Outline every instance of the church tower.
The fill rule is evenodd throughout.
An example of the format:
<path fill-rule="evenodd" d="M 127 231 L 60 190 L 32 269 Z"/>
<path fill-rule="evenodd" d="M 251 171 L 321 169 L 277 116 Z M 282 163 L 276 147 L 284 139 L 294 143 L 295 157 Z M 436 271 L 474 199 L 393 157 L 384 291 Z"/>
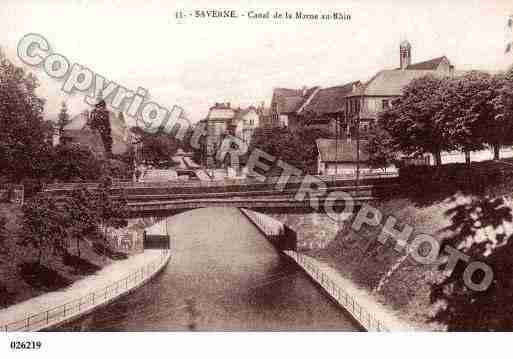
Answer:
<path fill-rule="evenodd" d="M 405 40 L 401 42 L 400 47 L 400 67 L 403 71 L 404 70 L 410 65 L 411 65 L 411 44 L 406 40 Z"/>

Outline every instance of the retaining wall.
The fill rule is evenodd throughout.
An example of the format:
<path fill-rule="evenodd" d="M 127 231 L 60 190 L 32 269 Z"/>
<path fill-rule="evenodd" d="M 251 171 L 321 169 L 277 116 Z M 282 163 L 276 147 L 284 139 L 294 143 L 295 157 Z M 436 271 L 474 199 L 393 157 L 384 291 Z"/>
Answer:
<path fill-rule="evenodd" d="M 358 288 L 334 269 L 325 264 L 320 262 L 313 258 L 293 250 L 283 250 L 282 253 L 293 259 L 298 265 L 342 307 L 367 331 L 410 331 L 415 329 L 406 323 L 395 317 L 378 302 Z M 261 232 L 269 238 L 279 231 L 283 225 L 279 222 L 262 214 L 244 209 L 240 209 Z"/>

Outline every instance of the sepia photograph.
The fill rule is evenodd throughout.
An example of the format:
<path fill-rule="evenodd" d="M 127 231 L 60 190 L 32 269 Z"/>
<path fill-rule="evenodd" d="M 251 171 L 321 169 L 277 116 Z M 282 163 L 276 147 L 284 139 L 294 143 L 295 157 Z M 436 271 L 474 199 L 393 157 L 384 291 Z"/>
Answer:
<path fill-rule="evenodd" d="M 513 332 L 513 4 L 506 0 L 475 1 L 401 0 L 262 2 L 242 1 L 208 2 L 85 0 L 2 0 L 0 7 L 0 327 L 9 353 L 44 350 L 53 339 L 72 334 L 87 353 L 94 331 L 135 345 L 140 335 L 176 342 L 186 334 L 199 347 L 213 339 L 244 335 L 238 345 L 254 345 L 253 334 L 297 343 L 336 338 L 377 343 L 385 332 L 443 337 L 448 332 Z"/>

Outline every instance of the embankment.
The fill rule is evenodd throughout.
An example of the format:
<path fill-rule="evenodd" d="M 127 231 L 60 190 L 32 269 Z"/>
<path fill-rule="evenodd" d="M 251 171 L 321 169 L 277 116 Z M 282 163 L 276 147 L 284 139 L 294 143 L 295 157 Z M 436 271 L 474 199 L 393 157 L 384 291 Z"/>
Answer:
<path fill-rule="evenodd" d="M 294 260 L 317 284 L 325 290 L 327 294 L 349 313 L 360 325 L 368 331 L 403 331 L 414 330 L 414 328 L 405 322 L 395 317 L 393 313 L 380 304 L 370 295 L 356 286 L 341 273 L 325 264 L 311 257 L 293 250 L 284 250 L 283 253 Z M 274 242 L 277 234 L 281 232 L 283 225 L 279 222 L 263 214 L 241 208 L 241 212 L 265 235 L 269 238 L 277 248 L 280 248 L 279 244 Z"/>
<path fill-rule="evenodd" d="M 102 269 L 95 275 L 87 277 L 74 283 L 62 291 L 50 292 L 9 307 L 0 311 L 0 330 L 5 331 L 37 331 L 45 329 L 50 329 L 76 319 L 93 311 L 121 297 L 142 286 L 162 270 L 170 260 L 172 253 L 168 250 L 148 250 L 142 253 L 133 256 L 125 260 L 114 263 Z"/>

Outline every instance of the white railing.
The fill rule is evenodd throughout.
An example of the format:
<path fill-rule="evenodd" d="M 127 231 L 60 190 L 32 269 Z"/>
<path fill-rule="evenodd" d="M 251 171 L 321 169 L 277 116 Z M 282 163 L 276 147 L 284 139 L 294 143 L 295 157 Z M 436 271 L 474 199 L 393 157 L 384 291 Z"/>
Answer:
<path fill-rule="evenodd" d="M 247 210 L 248 209 L 240 208 L 240 211 L 244 213 L 248 217 L 252 220 L 255 225 L 267 236 L 277 236 L 284 233 L 284 225 L 280 222 L 260 213 Z"/>
<path fill-rule="evenodd" d="M 355 298 L 346 292 L 343 288 L 338 285 L 326 274 L 316 266 L 311 263 L 306 257 L 295 251 L 287 251 L 287 254 L 291 256 L 320 286 L 324 288 L 327 293 L 349 312 L 356 321 L 368 331 L 389 331 L 389 329 L 379 320 L 374 317 L 368 310 L 361 306 Z"/>
<path fill-rule="evenodd" d="M 89 312 L 95 308 L 104 305 L 138 287 L 148 280 L 166 264 L 169 259 L 169 250 L 162 250 L 161 256 L 156 260 L 138 269 L 127 276 L 98 290 L 93 291 L 81 297 L 38 313 L 30 314 L 21 319 L 0 325 L 0 329 L 5 332 L 16 331 L 36 331 L 40 330 L 69 321 Z"/>

